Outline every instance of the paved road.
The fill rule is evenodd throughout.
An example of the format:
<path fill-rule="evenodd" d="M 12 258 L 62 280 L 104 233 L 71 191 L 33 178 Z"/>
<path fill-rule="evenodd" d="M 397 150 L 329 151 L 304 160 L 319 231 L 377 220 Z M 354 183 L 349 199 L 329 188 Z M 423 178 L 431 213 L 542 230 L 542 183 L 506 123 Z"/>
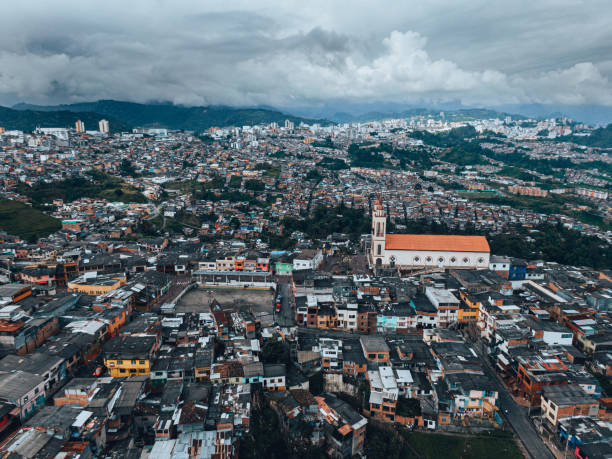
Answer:
<path fill-rule="evenodd" d="M 500 397 L 500 405 L 505 417 L 512 427 L 533 459 L 554 459 L 554 456 L 538 435 L 533 424 L 527 418 L 528 408 L 517 404 L 509 393 L 504 384 L 498 378 L 491 366 L 488 358 L 481 353 L 478 344 L 473 347 L 479 354 L 481 358 L 484 362 L 483 369 L 493 382 L 496 387 Z"/>
<path fill-rule="evenodd" d="M 280 314 L 275 312 L 275 319 L 278 324 L 283 327 L 290 327 L 296 325 L 295 316 L 295 305 L 291 285 L 288 279 L 280 277 L 277 279 L 278 285 L 278 294 L 282 295 L 282 301 Z"/>

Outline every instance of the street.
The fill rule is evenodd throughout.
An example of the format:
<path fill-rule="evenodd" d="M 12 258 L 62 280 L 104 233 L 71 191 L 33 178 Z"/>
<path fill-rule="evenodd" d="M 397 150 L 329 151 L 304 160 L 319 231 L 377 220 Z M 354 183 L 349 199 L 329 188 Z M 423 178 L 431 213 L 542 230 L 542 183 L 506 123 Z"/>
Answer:
<path fill-rule="evenodd" d="M 294 301 L 290 279 L 286 277 L 279 277 L 277 280 L 277 294 L 282 296 L 281 310 L 280 313 L 274 312 L 276 322 L 283 327 L 288 327 L 295 326 L 296 323 L 295 318 Z"/>
<path fill-rule="evenodd" d="M 504 384 L 500 381 L 491 365 L 487 356 L 483 355 L 478 346 L 474 346 L 475 351 L 477 352 L 484 363 L 483 370 L 489 377 L 495 386 L 499 394 L 501 410 L 505 418 L 510 424 L 533 459 L 554 459 L 553 455 L 537 433 L 534 426 L 529 420 L 527 416 L 528 408 L 517 404 L 509 393 Z"/>

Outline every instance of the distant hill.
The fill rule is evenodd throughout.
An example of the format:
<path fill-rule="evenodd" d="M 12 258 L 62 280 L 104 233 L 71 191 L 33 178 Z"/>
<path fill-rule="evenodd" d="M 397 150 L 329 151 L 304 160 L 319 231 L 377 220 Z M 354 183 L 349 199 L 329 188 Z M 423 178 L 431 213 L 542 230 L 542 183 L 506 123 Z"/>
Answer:
<path fill-rule="evenodd" d="M 593 130 L 589 136 L 582 136 L 572 135 L 558 138 L 557 141 L 568 141 L 587 146 L 603 148 L 612 148 L 612 123 L 607 126 Z"/>
<path fill-rule="evenodd" d="M 563 116 L 571 118 L 579 122 L 595 125 L 603 126 L 612 123 L 612 107 L 599 105 L 574 105 L 544 104 L 524 104 L 520 105 L 505 105 L 491 108 L 501 111 L 508 111 L 514 113 L 520 113 L 529 117 L 536 118 L 553 118 Z"/>
<path fill-rule="evenodd" d="M 396 111 L 373 111 L 357 114 L 353 114 L 345 112 L 338 112 L 328 117 L 333 121 L 342 123 L 359 122 L 365 122 L 386 119 L 394 119 L 409 118 L 415 116 L 422 116 L 427 117 L 440 118 L 440 113 L 444 111 L 444 119 L 448 121 L 467 121 L 481 119 L 489 119 L 496 118 L 503 119 L 508 116 L 515 120 L 527 118 L 524 116 L 480 108 L 461 109 L 448 111 L 436 109 L 420 108 L 411 108 L 406 110 Z"/>
<path fill-rule="evenodd" d="M 41 237 L 44 237 L 60 229 L 62 224 L 59 220 L 20 202 L 6 199 L 0 199 L 0 229 L 5 231 L 9 234 L 17 236 L 29 241 L 34 241 Z"/>
<path fill-rule="evenodd" d="M 71 111 L 63 110 L 57 111 L 35 110 L 28 109 L 18 110 L 0 106 L 0 125 L 8 130 L 20 130 L 26 132 L 31 132 L 38 127 L 51 127 L 74 128 L 77 120 L 81 120 L 85 124 L 85 128 L 89 130 L 98 130 L 98 122 L 102 119 L 108 119 L 111 132 L 118 132 L 131 130 L 131 125 L 109 116 L 89 111 Z"/>
<path fill-rule="evenodd" d="M 18 104 L 12 107 L 17 110 L 34 110 L 38 112 L 92 112 L 116 119 L 133 126 L 154 127 L 162 127 L 173 129 L 191 130 L 201 132 L 211 127 L 237 126 L 261 124 L 275 122 L 282 124 L 287 119 L 297 124 L 301 122 L 311 123 L 330 124 L 328 120 L 319 119 L 317 120 L 300 117 L 265 108 L 235 108 L 223 106 L 195 107 L 188 107 L 162 103 L 152 104 L 143 104 L 110 100 L 99 100 L 101 101 L 52 106 L 40 106 L 24 104 Z"/>

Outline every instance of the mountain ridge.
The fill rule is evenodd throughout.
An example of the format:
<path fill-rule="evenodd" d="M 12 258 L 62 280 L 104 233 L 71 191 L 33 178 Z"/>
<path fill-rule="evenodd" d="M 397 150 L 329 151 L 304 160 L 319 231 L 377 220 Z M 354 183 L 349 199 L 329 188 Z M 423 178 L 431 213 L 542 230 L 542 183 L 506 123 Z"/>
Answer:
<path fill-rule="evenodd" d="M 56 111 L 18 110 L 6 107 L 0 106 L 0 125 L 8 130 L 18 130 L 26 132 L 32 132 L 38 127 L 74 128 L 77 120 L 81 120 L 85 125 L 85 129 L 97 130 L 98 126 L 98 122 L 102 119 L 108 119 L 111 132 L 118 132 L 131 130 L 132 125 L 112 117 L 92 112 L 79 112 L 63 110 Z"/>
<path fill-rule="evenodd" d="M 170 129 L 192 130 L 202 132 L 211 127 L 219 127 L 263 124 L 274 122 L 281 124 L 288 120 L 297 124 L 302 122 L 311 123 L 330 124 L 330 120 L 322 119 L 311 119 L 290 114 L 279 111 L 259 108 L 236 108 L 224 106 L 208 106 L 190 107 L 165 103 L 142 104 L 133 102 L 110 100 L 100 100 L 93 102 L 87 102 L 49 106 L 20 103 L 13 106 L 12 110 L 23 111 L 29 110 L 41 113 L 62 112 L 90 112 L 114 118 L 132 126 L 153 127 L 164 127 Z"/>

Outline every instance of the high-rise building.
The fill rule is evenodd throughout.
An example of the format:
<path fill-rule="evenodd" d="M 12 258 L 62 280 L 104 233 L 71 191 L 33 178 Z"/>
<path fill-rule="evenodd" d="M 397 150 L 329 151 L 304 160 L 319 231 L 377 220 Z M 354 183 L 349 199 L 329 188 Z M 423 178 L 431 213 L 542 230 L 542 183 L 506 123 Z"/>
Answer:
<path fill-rule="evenodd" d="M 79 119 L 76 123 L 76 131 L 80 133 L 85 132 L 85 127 L 84 123 L 80 120 Z"/>
<path fill-rule="evenodd" d="M 107 120 L 103 119 L 99 121 L 99 132 L 106 134 L 110 133 L 109 132 L 109 123 Z"/>

